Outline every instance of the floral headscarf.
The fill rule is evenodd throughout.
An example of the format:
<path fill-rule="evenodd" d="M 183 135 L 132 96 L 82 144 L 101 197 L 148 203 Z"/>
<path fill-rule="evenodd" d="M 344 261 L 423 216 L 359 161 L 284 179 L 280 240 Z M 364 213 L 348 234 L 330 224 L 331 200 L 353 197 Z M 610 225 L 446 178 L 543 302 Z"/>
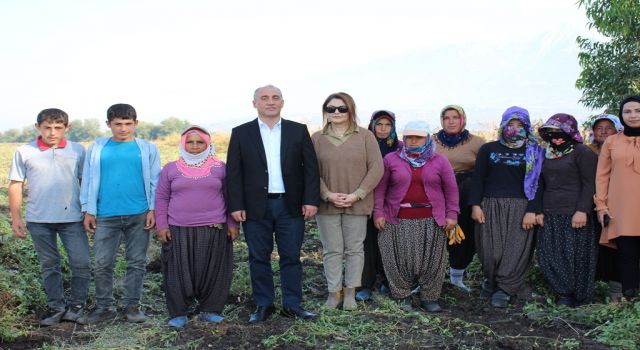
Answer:
<path fill-rule="evenodd" d="M 383 157 L 390 152 L 395 151 L 398 147 L 398 137 L 396 131 L 396 122 L 395 115 L 393 112 L 386 110 L 378 110 L 372 114 L 368 128 L 376 137 L 381 153 Z M 379 139 L 375 132 L 375 127 L 377 123 L 380 119 L 388 119 L 391 123 L 391 131 L 388 137 L 384 139 Z"/>
<path fill-rule="evenodd" d="M 177 168 L 184 177 L 195 179 L 205 177 L 209 175 L 212 167 L 217 167 L 222 166 L 222 162 L 215 157 L 215 148 L 211 141 L 210 135 L 204 128 L 194 125 L 186 129 L 181 135 L 179 150 L 180 156 L 176 163 Z M 205 150 L 198 154 L 192 154 L 186 151 L 186 142 L 189 135 L 195 134 L 204 140 L 207 146 Z"/>
<path fill-rule="evenodd" d="M 583 139 L 578 129 L 578 125 L 576 119 L 570 115 L 562 113 L 558 113 L 550 117 L 538 130 L 539 134 L 543 140 L 548 143 L 545 150 L 545 157 L 548 159 L 553 159 L 560 158 L 570 153 L 574 150 L 575 143 L 582 143 Z M 563 139 L 564 143 L 557 145 L 552 143 L 552 139 Z"/>
<path fill-rule="evenodd" d="M 525 155 L 525 164 L 526 162 L 524 185 L 524 193 L 528 200 L 533 200 L 538 186 L 538 182 L 542 166 L 543 156 L 543 150 L 536 138 L 531 131 L 531 125 L 528 110 L 517 106 L 512 106 L 503 113 L 502 118 L 498 132 L 498 141 L 509 148 L 519 148 L 526 144 Z M 508 127 L 509 122 L 515 119 L 521 121 L 525 127 L 522 128 Z"/>
<path fill-rule="evenodd" d="M 442 110 L 440 114 L 440 119 L 442 128 L 436 135 L 439 143 L 448 148 L 455 148 L 458 144 L 462 143 L 467 140 L 469 136 L 469 132 L 466 128 L 466 114 L 464 110 L 461 106 L 455 105 L 446 105 Z M 462 127 L 460 132 L 452 135 L 448 134 L 444 130 L 444 113 L 449 110 L 453 110 L 457 111 L 461 118 Z"/>
<path fill-rule="evenodd" d="M 602 120 L 607 120 L 613 123 L 614 127 L 618 133 L 623 132 L 624 128 L 618 117 L 614 115 L 610 114 L 602 114 L 593 119 L 588 137 L 589 144 L 596 144 L 595 139 L 594 130 L 597 123 Z"/>
<path fill-rule="evenodd" d="M 403 130 L 403 138 L 410 136 L 416 136 L 425 137 L 426 141 L 424 145 L 417 147 L 408 147 L 405 140 L 403 147 L 399 151 L 399 157 L 409 163 L 414 168 L 422 167 L 433 155 L 435 151 L 435 145 L 429 133 L 429 125 L 425 121 L 418 120 L 414 121 L 410 121 Z"/>

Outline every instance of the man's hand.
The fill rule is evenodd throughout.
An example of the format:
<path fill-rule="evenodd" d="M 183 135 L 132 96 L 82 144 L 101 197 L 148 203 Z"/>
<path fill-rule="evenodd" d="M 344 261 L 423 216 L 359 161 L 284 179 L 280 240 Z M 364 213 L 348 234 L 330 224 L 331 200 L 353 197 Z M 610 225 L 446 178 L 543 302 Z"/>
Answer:
<path fill-rule="evenodd" d="M 232 218 L 237 222 L 242 222 L 246 221 L 246 212 L 245 210 L 241 210 L 239 211 L 235 211 L 231 213 Z"/>
<path fill-rule="evenodd" d="M 86 231 L 90 234 L 94 234 L 97 226 L 96 220 L 96 216 L 86 213 L 84 215 L 83 225 Z"/>
<path fill-rule="evenodd" d="M 304 218 L 304 220 L 308 220 L 312 218 L 312 217 L 316 215 L 318 208 L 317 206 L 309 205 L 303 205 L 302 208 L 302 214 Z"/>
<path fill-rule="evenodd" d="M 385 226 L 386 222 L 385 218 L 381 217 L 380 218 L 376 218 L 374 221 L 374 225 L 378 231 L 383 231 Z"/>
<path fill-rule="evenodd" d="M 11 180 L 8 187 L 8 202 L 10 211 L 10 215 L 12 219 L 12 230 L 15 236 L 22 239 L 26 238 L 27 230 L 23 220 L 21 211 L 23 195 L 23 187 L 24 183 L 20 181 Z"/>
<path fill-rule="evenodd" d="M 15 236 L 21 239 L 25 239 L 27 235 L 27 230 L 25 225 L 21 217 L 18 217 L 13 220 L 12 221 L 12 230 Z"/>
<path fill-rule="evenodd" d="M 473 205 L 472 208 L 472 213 L 471 218 L 475 221 L 480 224 L 484 224 L 485 222 L 485 218 L 484 213 L 482 209 L 479 205 Z"/>
<path fill-rule="evenodd" d="M 523 218 L 522 224 L 522 228 L 525 230 L 529 230 L 533 228 L 535 226 L 536 222 L 536 217 L 535 213 L 530 212 L 526 212 Z"/>
<path fill-rule="evenodd" d="M 228 227 L 228 229 L 227 236 L 229 240 L 234 241 L 239 236 L 239 232 L 240 232 L 238 227 Z"/>
<path fill-rule="evenodd" d="M 163 244 L 167 244 L 172 238 L 172 236 L 169 229 L 167 228 L 159 230 L 156 233 L 156 235 L 159 241 Z"/>
<path fill-rule="evenodd" d="M 586 212 L 576 211 L 573 216 L 571 221 L 572 227 L 578 229 L 583 227 L 586 226 L 587 220 L 587 216 Z"/>
<path fill-rule="evenodd" d="M 144 229 L 148 230 L 152 229 L 155 225 L 155 215 L 154 210 L 150 210 L 147 212 L 145 225 Z"/>

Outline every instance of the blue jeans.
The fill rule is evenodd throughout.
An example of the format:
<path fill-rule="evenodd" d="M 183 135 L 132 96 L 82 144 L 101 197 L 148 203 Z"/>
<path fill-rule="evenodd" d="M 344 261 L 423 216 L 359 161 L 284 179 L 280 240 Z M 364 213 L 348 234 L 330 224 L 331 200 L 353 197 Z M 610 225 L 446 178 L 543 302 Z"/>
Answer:
<path fill-rule="evenodd" d="M 97 217 L 97 225 L 94 236 L 94 251 L 95 265 L 94 276 L 96 288 L 96 303 L 98 308 L 105 308 L 113 306 L 115 302 L 113 295 L 113 276 L 117 252 L 122 240 L 125 245 L 125 256 L 127 267 L 123 284 L 124 291 L 123 306 L 137 305 L 140 301 L 146 265 L 146 255 L 149 242 L 149 230 L 145 230 L 146 212 L 141 214 L 101 218 Z"/>
<path fill-rule="evenodd" d="M 268 306 L 273 304 L 275 297 L 272 268 L 271 267 L 271 254 L 273 250 L 273 243 L 274 231 L 278 249 L 282 297 L 282 304 L 286 307 L 299 307 L 302 299 L 302 266 L 300 260 L 300 251 L 304 235 L 304 220 L 302 216 L 292 217 L 289 213 L 284 198 L 268 200 L 265 218 L 261 220 L 248 220 L 243 223 L 244 232 L 249 252 L 249 261 L 253 295 L 257 306 Z"/>
<path fill-rule="evenodd" d="M 43 283 L 47 297 L 47 305 L 52 309 L 63 310 L 67 305 L 64 297 L 63 278 L 60 266 L 61 260 L 57 244 L 58 234 L 68 255 L 71 272 L 71 292 L 69 298 L 69 305 L 76 305 L 85 304 L 88 294 L 90 279 L 90 259 L 88 238 L 82 222 L 60 223 L 41 223 L 27 222 L 26 226 L 30 234 L 40 262 Z"/>

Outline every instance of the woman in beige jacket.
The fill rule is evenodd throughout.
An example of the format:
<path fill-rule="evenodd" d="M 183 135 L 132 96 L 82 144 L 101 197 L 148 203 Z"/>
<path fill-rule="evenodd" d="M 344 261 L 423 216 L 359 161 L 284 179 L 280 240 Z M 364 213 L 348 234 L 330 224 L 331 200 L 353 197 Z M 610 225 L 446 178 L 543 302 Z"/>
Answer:
<path fill-rule="evenodd" d="M 356 308 L 355 289 L 361 285 L 361 279 L 364 262 L 364 251 L 363 244 L 366 234 L 367 219 L 373 208 L 373 191 L 383 174 L 383 166 L 381 153 L 374 135 L 366 129 L 357 125 L 356 108 L 352 96 L 340 91 L 327 97 L 323 104 L 323 129 L 313 134 L 312 139 L 318 160 L 320 172 L 320 187 L 322 200 L 316 217 L 323 247 L 323 259 L 329 294 L 325 307 L 336 308 L 340 303 L 344 284 L 344 294 L 343 309 L 351 310 Z"/>

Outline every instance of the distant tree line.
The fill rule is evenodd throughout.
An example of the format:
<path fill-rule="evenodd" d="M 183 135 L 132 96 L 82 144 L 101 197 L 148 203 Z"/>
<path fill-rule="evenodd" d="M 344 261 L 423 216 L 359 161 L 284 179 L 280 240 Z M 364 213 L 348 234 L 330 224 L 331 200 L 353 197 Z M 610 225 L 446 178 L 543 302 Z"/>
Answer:
<path fill-rule="evenodd" d="M 139 121 L 136 131 L 136 136 L 150 140 L 156 140 L 174 133 L 180 133 L 192 124 L 188 121 L 174 117 L 170 117 L 162 121 L 158 124 L 143 121 Z M 71 121 L 71 127 L 65 136 L 70 140 L 79 142 L 88 141 L 92 141 L 98 137 L 111 135 L 110 131 L 105 131 L 101 130 L 102 122 L 97 119 L 86 119 L 82 120 L 75 120 Z M 0 142 L 28 142 L 34 140 L 39 133 L 33 125 L 22 127 L 22 130 L 16 129 L 10 129 L 0 133 Z"/>

